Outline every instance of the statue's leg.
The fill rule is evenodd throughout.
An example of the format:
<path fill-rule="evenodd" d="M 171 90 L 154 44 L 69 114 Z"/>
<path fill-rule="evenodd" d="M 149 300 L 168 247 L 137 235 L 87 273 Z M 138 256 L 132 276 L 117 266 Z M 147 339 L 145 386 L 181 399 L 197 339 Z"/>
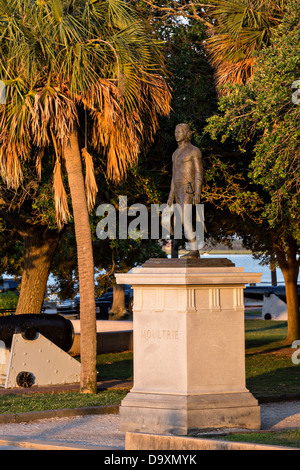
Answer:
<path fill-rule="evenodd" d="M 192 222 L 192 199 L 190 195 L 186 195 L 182 201 L 182 218 L 184 229 L 184 234 L 188 241 L 189 245 L 189 252 L 183 257 L 188 258 L 200 258 L 197 242 L 196 232 L 195 231 Z"/>

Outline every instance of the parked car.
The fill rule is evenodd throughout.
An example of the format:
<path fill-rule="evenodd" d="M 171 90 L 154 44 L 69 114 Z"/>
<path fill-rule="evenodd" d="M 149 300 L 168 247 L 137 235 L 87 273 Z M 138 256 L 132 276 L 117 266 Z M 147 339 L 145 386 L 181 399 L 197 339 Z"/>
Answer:
<path fill-rule="evenodd" d="M 2 293 L 8 291 L 16 292 L 19 286 L 19 282 L 12 279 L 6 279 L 0 278 L 0 293 Z"/>
<path fill-rule="evenodd" d="M 113 287 L 110 287 L 107 292 L 100 297 L 96 298 L 96 317 L 99 319 L 108 319 L 108 314 L 113 302 Z M 57 314 L 70 314 L 79 313 L 79 308 L 80 298 L 78 293 L 73 299 L 67 299 L 63 301 L 58 302 L 57 307 Z M 125 285 L 124 289 L 125 291 L 125 306 L 127 310 L 131 313 L 133 308 L 133 288 L 129 285 Z"/>
<path fill-rule="evenodd" d="M 68 299 L 61 301 L 60 300 L 57 304 L 57 308 L 59 311 L 74 310 L 76 310 L 79 306 L 79 294 L 78 294 L 72 299 Z M 62 312 L 58 312 L 60 313 Z"/>
<path fill-rule="evenodd" d="M 126 284 L 124 285 L 125 297 L 125 306 L 127 310 L 131 313 L 133 308 L 133 290 L 131 286 Z M 107 292 L 102 295 L 101 297 L 96 299 L 96 306 L 98 305 L 99 306 L 104 303 L 108 302 L 109 304 L 109 308 L 111 308 L 113 301 L 113 287 L 110 287 Z"/>

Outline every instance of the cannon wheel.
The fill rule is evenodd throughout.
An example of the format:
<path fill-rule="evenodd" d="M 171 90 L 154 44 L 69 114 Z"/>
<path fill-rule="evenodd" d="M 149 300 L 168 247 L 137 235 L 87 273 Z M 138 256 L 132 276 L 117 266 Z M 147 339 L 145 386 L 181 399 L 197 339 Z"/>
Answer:
<path fill-rule="evenodd" d="M 17 375 L 16 379 L 17 385 L 24 388 L 29 388 L 33 385 L 34 381 L 34 377 L 32 373 L 24 371 L 22 371 Z"/>

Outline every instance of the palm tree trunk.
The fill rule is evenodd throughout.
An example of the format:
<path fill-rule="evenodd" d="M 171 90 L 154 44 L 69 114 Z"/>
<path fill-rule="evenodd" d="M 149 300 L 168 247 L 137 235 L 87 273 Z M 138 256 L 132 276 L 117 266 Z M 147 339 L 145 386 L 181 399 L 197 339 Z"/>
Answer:
<path fill-rule="evenodd" d="M 96 352 L 96 313 L 95 298 L 94 267 L 92 243 L 85 189 L 77 131 L 73 131 L 69 139 L 64 148 L 64 155 L 72 202 L 77 250 L 79 281 L 80 305 L 80 339 L 81 361 L 81 381 L 80 388 L 82 393 L 97 393 Z"/>

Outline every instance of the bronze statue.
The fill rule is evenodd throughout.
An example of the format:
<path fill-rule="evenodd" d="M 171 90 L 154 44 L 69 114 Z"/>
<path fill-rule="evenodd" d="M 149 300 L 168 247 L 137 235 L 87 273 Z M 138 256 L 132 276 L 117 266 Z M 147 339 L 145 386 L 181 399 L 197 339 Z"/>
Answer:
<path fill-rule="evenodd" d="M 178 149 L 172 154 L 172 161 L 173 165 L 171 186 L 167 205 L 172 207 L 175 197 L 175 202 L 181 206 L 182 210 L 182 219 L 184 223 L 184 228 L 186 237 L 190 244 L 192 250 L 183 257 L 194 258 L 199 258 L 199 251 L 197 247 L 197 242 L 191 222 L 184 220 L 184 210 L 185 204 L 199 204 L 200 202 L 203 180 L 203 174 L 202 155 L 200 149 L 191 144 L 192 132 L 190 128 L 187 124 L 182 123 L 177 125 L 175 131 L 175 137 L 178 144 Z"/>

